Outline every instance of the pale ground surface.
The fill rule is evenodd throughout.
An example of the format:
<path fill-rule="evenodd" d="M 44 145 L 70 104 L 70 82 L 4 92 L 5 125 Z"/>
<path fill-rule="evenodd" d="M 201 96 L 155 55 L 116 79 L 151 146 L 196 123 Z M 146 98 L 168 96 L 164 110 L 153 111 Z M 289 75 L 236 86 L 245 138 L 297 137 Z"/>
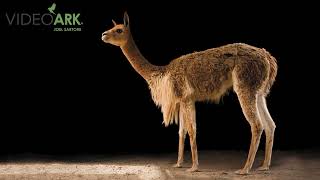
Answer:
<path fill-rule="evenodd" d="M 230 179 L 249 180 L 253 179 L 266 180 L 270 180 L 277 179 L 281 180 L 314 179 L 320 180 L 320 151 L 275 151 L 274 153 L 271 171 L 267 172 L 261 172 L 255 170 L 262 161 L 263 156 L 263 152 L 259 152 L 253 170 L 249 175 L 243 176 L 236 175 L 233 172 L 242 166 L 246 157 L 246 152 L 230 151 L 200 151 L 199 157 L 200 167 L 200 172 L 191 173 L 184 171 L 191 166 L 189 155 L 191 154 L 186 153 L 187 160 L 184 168 L 171 168 L 178 156 L 175 154 L 145 154 L 124 155 L 119 154 L 115 155 L 87 155 L 63 157 L 25 154 L 14 156 L 1 157 L 0 162 L 0 180 L 5 179 L 27 179 L 46 180 L 51 179 L 70 180 L 92 180 L 115 179 L 119 180 L 144 179 L 199 179 L 204 180 L 209 179 L 226 180 Z"/>

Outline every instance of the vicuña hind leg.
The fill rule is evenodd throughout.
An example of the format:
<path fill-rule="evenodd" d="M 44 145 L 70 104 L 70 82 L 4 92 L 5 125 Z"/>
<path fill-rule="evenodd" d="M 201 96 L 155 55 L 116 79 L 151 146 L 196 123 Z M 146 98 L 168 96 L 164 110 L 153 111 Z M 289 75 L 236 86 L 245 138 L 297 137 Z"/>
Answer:
<path fill-rule="evenodd" d="M 195 103 L 193 102 L 186 102 L 180 104 L 181 108 L 180 114 L 181 112 L 185 123 L 186 128 L 189 135 L 190 141 L 191 150 L 192 156 L 192 166 L 190 169 L 186 170 L 190 172 L 198 171 L 198 165 L 199 167 L 198 158 L 197 148 L 196 139 L 196 118 Z"/>
<path fill-rule="evenodd" d="M 236 172 L 238 174 L 248 174 L 248 173 L 251 168 L 254 161 L 259 144 L 261 136 L 263 129 L 263 125 L 260 118 L 257 105 L 257 95 L 251 92 L 245 91 L 239 91 L 235 90 L 238 96 L 242 110 L 245 116 L 251 127 L 251 133 L 252 135 L 250 147 L 248 155 L 247 160 L 244 167 Z"/>
<path fill-rule="evenodd" d="M 183 117 L 183 113 L 182 106 L 180 106 L 179 123 L 179 141 L 178 158 L 177 163 L 173 166 L 178 168 L 182 167 L 182 165 L 184 157 L 184 153 L 185 139 L 187 131 L 185 124 L 185 121 Z"/>
<path fill-rule="evenodd" d="M 271 117 L 267 108 L 266 100 L 264 96 L 260 95 L 259 97 L 258 95 L 258 106 L 260 117 L 261 115 L 262 122 L 265 128 L 266 141 L 265 146 L 265 158 L 263 163 L 261 167 L 258 168 L 258 170 L 269 170 L 269 169 L 271 162 L 272 150 L 274 138 L 275 127 L 276 127 L 274 122 Z"/>

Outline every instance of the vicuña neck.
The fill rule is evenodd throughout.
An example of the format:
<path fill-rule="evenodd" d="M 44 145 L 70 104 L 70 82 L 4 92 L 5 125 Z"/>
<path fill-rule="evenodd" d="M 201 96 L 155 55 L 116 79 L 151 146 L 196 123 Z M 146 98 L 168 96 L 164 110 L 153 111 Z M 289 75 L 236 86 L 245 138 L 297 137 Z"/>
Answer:
<path fill-rule="evenodd" d="M 161 70 L 162 68 L 161 66 L 157 66 L 153 65 L 145 59 L 145 57 L 141 54 L 134 41 L 131 35 L 130 37 L 125 45 L 121 46 L 122 51 L 133 67 L 145 80 L 149 80 L 152 74 L 157 72 Z"/>

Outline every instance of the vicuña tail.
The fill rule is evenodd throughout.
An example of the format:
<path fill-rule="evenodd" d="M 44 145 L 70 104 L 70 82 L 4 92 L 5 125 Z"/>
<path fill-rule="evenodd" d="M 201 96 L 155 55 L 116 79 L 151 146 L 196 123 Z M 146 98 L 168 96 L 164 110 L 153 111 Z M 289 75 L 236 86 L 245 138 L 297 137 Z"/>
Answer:
<path fill-rule="evenodd" d="M 276 59 L 268 52 L 266 50 L 268 60 L 270 65 L 270 68 L 268 80 L 266 87 L 265 93 L 266 93 L 267 96 L 268 94 L 269 93 L 272 86 L 275 81 L 275 79 L 277 74 L 278 68 Z"/>

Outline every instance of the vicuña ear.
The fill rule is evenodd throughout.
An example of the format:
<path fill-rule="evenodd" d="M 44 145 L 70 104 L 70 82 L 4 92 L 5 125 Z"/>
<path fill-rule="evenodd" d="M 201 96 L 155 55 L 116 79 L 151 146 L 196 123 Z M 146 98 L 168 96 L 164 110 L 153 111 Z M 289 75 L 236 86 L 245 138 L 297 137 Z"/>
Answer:
<path fill-rule="evenodd" d="M 112 19 L 112 21 L 115 27 L 117 25 L 115 21 Z"/>
<path fill-rule="evenodd" d="M 127 27 L 129 27 L 129 17 L 126 11 L 124 14 L 124 25 Z"/>

